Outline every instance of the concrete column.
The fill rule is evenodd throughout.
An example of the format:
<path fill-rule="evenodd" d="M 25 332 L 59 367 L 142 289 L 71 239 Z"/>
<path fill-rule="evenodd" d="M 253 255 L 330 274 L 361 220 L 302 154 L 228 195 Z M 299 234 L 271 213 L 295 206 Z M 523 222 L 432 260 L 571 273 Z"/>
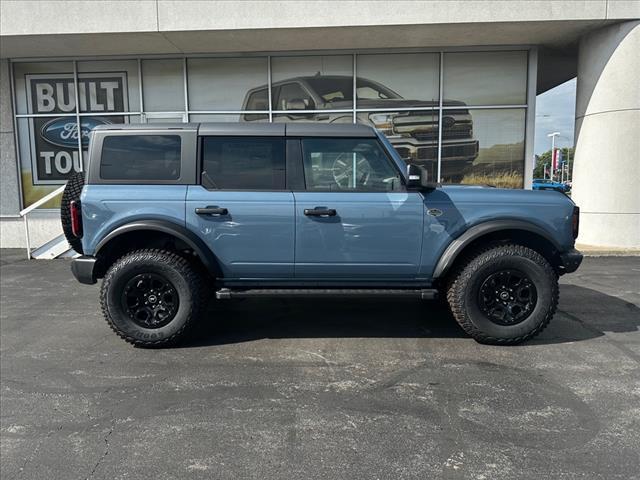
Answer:
<path fill-rule="evenodd" d="M 17 215 L 20 209 L 19 196 L 18 174 L 16 154 L 15 149 L 12 100 L 10 90 L 10 78 L 9 65 L 7 59 L 0 59 L 0 216 Z"/>
<path fill-rule="evenodd" d="M 581 223 L 578 243 L 610 247 L 631 248 L 640 248 L 640 21 L 630 21 L 603 28 L 587 35 L 581 39 L 579 47 L 575 128 L 576 146 L 572 196 L 581 209 Z"/>

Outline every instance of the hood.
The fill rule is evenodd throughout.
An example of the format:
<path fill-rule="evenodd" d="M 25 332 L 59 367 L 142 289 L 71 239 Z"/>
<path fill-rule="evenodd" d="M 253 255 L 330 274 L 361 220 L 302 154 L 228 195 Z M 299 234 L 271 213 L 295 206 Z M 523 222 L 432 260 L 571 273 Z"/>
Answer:
<path fill-rule="evenodd" d="M 552 190 L 544 191 L 521 189 L 495 188 L 489 185 L 475 185 L 454 184 L 450 185 L 443 185 L 441 189 L 453 197 L 460 198 L 461 200 L 472 199 L 471 201 L 480 201 L 490 203 L 498 202 L 529 203 L 533 205 L 556 205 L 558 206 L 575 205 L 572 199 L 563 193 Z"/>

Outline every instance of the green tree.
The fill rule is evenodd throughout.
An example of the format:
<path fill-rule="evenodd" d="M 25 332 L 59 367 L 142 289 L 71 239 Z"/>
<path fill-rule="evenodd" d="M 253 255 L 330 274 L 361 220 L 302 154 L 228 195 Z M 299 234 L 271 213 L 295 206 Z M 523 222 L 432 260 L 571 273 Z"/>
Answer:
<path fill-rule="evenodd" d="M 549 150 L 540 155 L 536 155 L 535 160 L 536 160 L 533 175 L 534 178 L 543 178 L 544 165 L 546 164 L 547 168 L 547 173 L 548 175 L 550 170 L 551 164 L 551 150 Z M 561 148 L 563 159 L 566 161 L 568 158 L 568 168 L 571 179 L 572 177 L 572 172 L 574 157 L 574 150 L 571 146 L 571 148 L 563 147 L 565 148 Z"/>

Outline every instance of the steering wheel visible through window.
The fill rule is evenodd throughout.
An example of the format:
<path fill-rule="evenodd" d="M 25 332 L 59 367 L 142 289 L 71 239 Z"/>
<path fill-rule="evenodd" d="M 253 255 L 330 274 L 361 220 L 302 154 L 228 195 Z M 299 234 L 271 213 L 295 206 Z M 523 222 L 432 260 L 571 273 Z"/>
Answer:
<path fill-rule="evenodd" d="M 345 152 L 339 154 L 334 161 L 332 167 L 332 172 L 334 180 L 340 189 L 355 189 L 359 187 L 366 186 L 370 178 L 372 169 L 368 160 L 358 152 Z"/>

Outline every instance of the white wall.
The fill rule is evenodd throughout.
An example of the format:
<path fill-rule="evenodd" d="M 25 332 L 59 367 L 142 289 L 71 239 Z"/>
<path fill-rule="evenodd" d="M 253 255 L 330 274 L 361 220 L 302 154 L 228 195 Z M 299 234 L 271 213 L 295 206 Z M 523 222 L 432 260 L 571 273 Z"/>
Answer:
<path fill-rule="evenodd" d="M 640 22 L 634 21 L 603 28 L 584 37 L 580 43 L 576 101 L 576 144 L 572 196 L 581 209 L 580 243 L 593 245 L 629 248 L 640 248 L 640 88 L 638 82 L 640 75 Z"/>
<path fill-rule="evenodd" d="M 62 234 L 62 228 L 58 211 L 51 211 L 41 212 L 35 211 L 28 215 L 31 249 L 39 247 L 57 236 Z M 22 218 L 9 218 L 5 217 L 0 220 L 0 248 L 25 248 L 26 244 L 24 222 Z"/>
<path fill-rule="evenodd" d="M 533 21 L 566 20 L 590 20 L 607 18 L 607 0 L 577 1 L 518 0 L 509 2 L 476 0 L 470 1 L 412 1 L 400 0 L 392 2 L 366 1 L 342 1 L 338 3 L 330 0 L 310 1 L 223 1 L 163 0 L 113 0 L 109 1 L 73 0 L 45 0 L 5 1 L 1 2 L 0 28 L 3 35 L 54 34 L 113 32 L 180 31 L 353 26 Z M 610 9 L 611 13 L 623 17 L 638 11 L 637 3 L 627 2 Z"/>
<path fill-rule="evenodd" d="M 616 20 L 640 17 L 640 1 L 579 0 L 455 1 L 326 1 L 200 1 L 186 0 L 54 1 L 50 0 L 20 1 L 3 0 L 0 4 L 0 57 L 17 57 L 177 53 L 389 48 L 524 44 L 563 47 L 588 30 Z"/>

